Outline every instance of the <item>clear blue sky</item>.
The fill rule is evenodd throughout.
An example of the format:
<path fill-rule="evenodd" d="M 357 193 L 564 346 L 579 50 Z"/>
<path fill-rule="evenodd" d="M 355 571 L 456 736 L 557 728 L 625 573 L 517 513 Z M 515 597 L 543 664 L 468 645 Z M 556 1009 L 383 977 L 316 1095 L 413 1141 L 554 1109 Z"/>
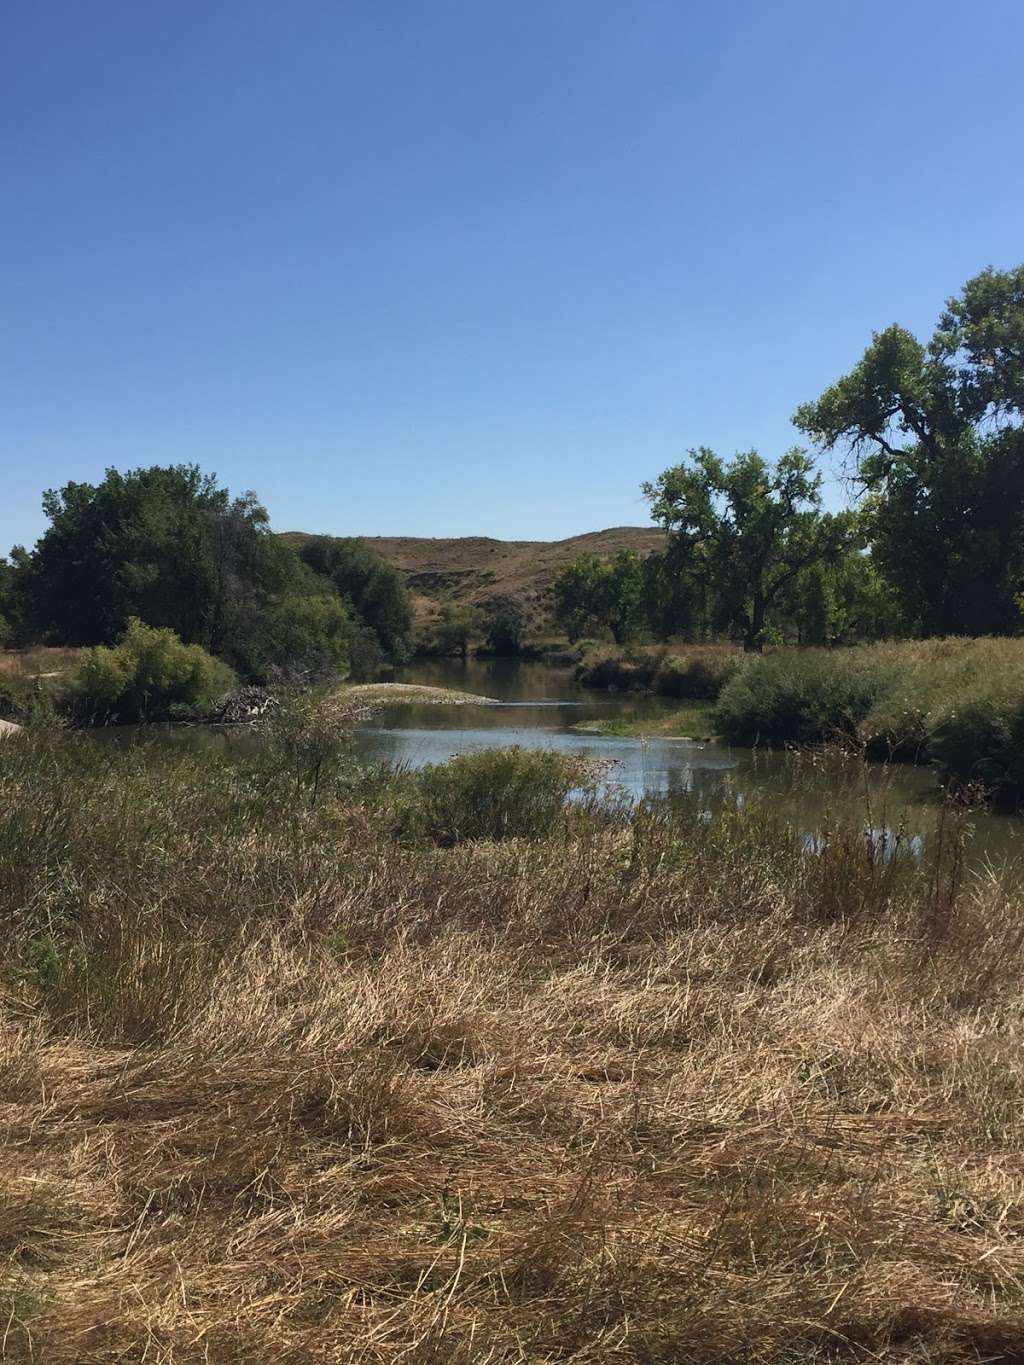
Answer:
<path fill-rule="evenodd" d="M 776 454 L 796 441 L 789 416 L 858 358 L 872 331 L 895 320 L 927 332 L 948 295 L 981 267 L 1024 261 L 1024 9 L 1019 0 L 741 0 L 721 6 L 640 0 L 192 0 L 156 5 L 129 0 L 44 0 L 6 7 L 0 51 L 0 471 L 0 550 L 41 533 L 41 489 L 101 477 L 105 467 L 195 460 L 236 490 L 256 489 L 280 530 L 547 538 L 647 519 L 638 486 L 696 444 Z"/>

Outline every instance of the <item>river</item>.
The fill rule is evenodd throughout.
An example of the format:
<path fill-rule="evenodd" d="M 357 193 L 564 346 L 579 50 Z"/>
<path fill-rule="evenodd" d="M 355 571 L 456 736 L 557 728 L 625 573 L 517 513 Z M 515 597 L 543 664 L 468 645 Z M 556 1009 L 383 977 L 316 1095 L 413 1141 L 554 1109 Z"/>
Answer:
<path fill-rule="evenodd" d="M 704 809 L 765 801 L 811 841 L 828 821 L 852 822 L 878 834 L 899 830 L 923 853 L 933 847 L 942 813 L 941 789 L 932 769 L 905 765 L 888 766 L 822 752 L 788 753 L 730 748 L 717 743 L 665 738 L 631 738 L 579 733 L 572 728 L 582 722 L 618 717 L 655 717 L 673 709 L 673 702 L 658 697 L 589 691 L 576 684 L 572 671 L 523 660 L 419 660 L 396 674 L 394 680 L 469 692 L 494 699 L 498 705 L 392 704 L 380 709 L 355 732 L 354 753 L 360 763 L 412 767 L 444 762 L 456 754 L 512 745 L 548 749 L 605 761 L 610 790 L 632 796 L 687 797 Z M 259 732 L 246 727 L 153 725 L 89 731 L 98 741 L 199 747 L 259 743 Z M 1024 818 L 980 810 L 969 813 L 973 832 L 971 862 L 998 865 L 1024 858 Z"/>
<path fill-rule="evenodd" d="M 396 681 L 456 689 L 496 699 L 498 705 L 458 705 L 401 704 L 382 708 L 357 733 L 355 747 L 360 760 L 416 767 L 480 749 L 516 745 L 546 749 L 608 761 L 610 784 L 635 796 L 686 794 L 709 806 L 766 800 L 811 837 L 828 818 L 858 822 L 877 831 L 900 828 L 922 849 L 933 843 L 941 811 L 940 789 L 932 770 L 904 765 L 890 767 L 832 756 L 732 749 L 715 743 L 663 738 L 637 739 L 578 733 L 572 727 L 582 722 L 618 716 L 653 717 L 672 709 L 673 702 L 657 697 L 588 691 L 576 684 L 571 671 L 530 661 L 420 660 L 395 675 Z M 975 858 L 990 858 L 998 864 L 1024 853 L 1024 819 L 980 811 L 972 813 Z"/>

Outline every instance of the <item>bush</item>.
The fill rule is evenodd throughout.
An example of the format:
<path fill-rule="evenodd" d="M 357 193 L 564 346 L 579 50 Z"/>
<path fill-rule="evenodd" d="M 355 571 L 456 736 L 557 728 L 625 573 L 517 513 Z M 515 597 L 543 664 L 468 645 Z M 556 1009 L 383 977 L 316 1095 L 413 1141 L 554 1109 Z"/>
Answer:
<path fill-rule="evenodd" d="M 936 718 L 928 750 L 948 783 L 960 789 L 978 786 L 999 803 L 1014 806 L 1024 805 L 1024 694 L 1024 689 L 1015 695 L 1000 697 L 979 697 L 956 706 Z"/>
<path fill-rule="evenodd" d="M 724 646 L 705 646 L 677 652 L 663 647 L 616 650 L 599 649 L 588 653 L 577 669 L 576 678 L 584 687 L 626 690 L 647 689 L 668 697 L 698 699 L 715 699 L 728 680 L 743 667 L 746 658 L 740 651 Z"/>
<path fill-rule="evenodd" d="M 216 697 L 233 686 L 234 676 L 228 668 L 197 645 L 184 645 L 172 630 L 150 627 L 133 617 L 120 641 L 114 647 L 99 646 L 86 652 L 79 667 L 74 686 L 76 714 L 92 723 L 107 721 L 130 722 L 204 715 L 210 711 Z"/>
<path fill-rule="evenodd" d="M 722 691 L 714 712 L 715 729 L 727 743 L 745 745 L 809 744 L 832 740 L 856 738 L 886 682 L 885 675 L 852 657 L 811 650 L 758 657 L 736 673 Z"/>
<path fill-rule="evenodd" d="M 667 656 L 655 672 L 652 689 L 659 694 L 670 697 L 712 700 L 717 698 L 725 685 L 744 665 L 744 657 L 740 652 L 725 648 L 708 648 L 689 651 L 681 655 L 673 654 Z"/>
<path fill-rule="evenodd" d="M 249 673 L 258 678 L 266 679 L 272 676 L 301 677 L 308 679 L 345 678 L 349 673 L 353 639 L 356 629 L 344 604 L 334 592 L 283 595 L 269 601 L 260 621 L 253 656 L 247 661 Z"/>
<path fill-rule="evenodd" d="M 713 715 L 717 731 L 728 743 L 811 744 L 838 738 L 854 739 L 874 756 L 936 763 L 946 780 L 957 786 L 979 785 L 1007 805 L 1024 801 L 1024 640 L 985 638 L 939 640 L 860 646 L 844 650 L 795 650 L 757 658 L 736 674 L 723 690 Z"/>
<path fill-rule="evenodd" d="M 398 823 L 403 834 L 425 837 L 443 846 L 452 846 L 466 840 L 498 840 L 520 837 L 536 837 L 548 833 L 560 816 L 571 791 L 589 785 L 590 777 L 586 764 L 555 753 L 514 747 L 506 750 L 491 750 L 455 756 L 447 764 L 423 768 L 414 775 L 408 803 Z"/>

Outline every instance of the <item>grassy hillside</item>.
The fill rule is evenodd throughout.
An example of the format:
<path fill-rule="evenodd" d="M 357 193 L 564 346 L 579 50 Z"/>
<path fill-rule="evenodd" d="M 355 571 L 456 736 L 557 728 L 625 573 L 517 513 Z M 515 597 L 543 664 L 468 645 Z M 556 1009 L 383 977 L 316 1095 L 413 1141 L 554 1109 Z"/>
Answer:
<path fill-rule="evenodd" d="M 406 575 L 421 617 L 430 615 L 438 602 L 449 600 L 480 602 L 498 594 L 512 594 L 523 600 L 535 625 L 543 620 L 547 595 L 560 569 L 583 553 L 608 557 L 625 548 L 647 555 L 664 544 L 664 533 L 655 527 L 616 527 L 555 541 L 504 541 L 486 537 L 438 538 L 406 537 L 363 537 L 365 542 Z M 286 532 L 283 538 L 299 545 L 310 536 L 307 532 Z"/>

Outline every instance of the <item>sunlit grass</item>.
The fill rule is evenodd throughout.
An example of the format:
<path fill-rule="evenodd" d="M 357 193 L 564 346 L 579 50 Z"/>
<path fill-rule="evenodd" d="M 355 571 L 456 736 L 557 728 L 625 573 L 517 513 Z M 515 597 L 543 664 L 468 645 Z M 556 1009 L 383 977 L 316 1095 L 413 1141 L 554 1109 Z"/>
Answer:
<path fill-rule="evenodd" d="M 630 1362 L 1010 1360 L 1024 1337 L 1024 1052 L 1024 907 L 1019 880 L 971 866 L 962 817 L 947 813 L 937 862 L 921 865 L 907 847 L 882 849 L 858 828 L 824 823 L 814 850 L 769 809 L 704 811 L 697 803 L 604 812 L 592 803 L 563 804 L 552 755 L 548 799 L 497 840 L 477 821 L 492 798 L 512 802 L 524 765 L 483 755 L 445 779 L 353 770 L 334 713 L 321 722 L 299 710 L 261 748 L 235 756 L 96 746 L 87 736 L 25 736 L 0 748 L 0 908 L 7 947 L 0 1000 L 0 1210 L 6 1358 L 66 1365 L 149 1359 L 171 1362 Z"/>

